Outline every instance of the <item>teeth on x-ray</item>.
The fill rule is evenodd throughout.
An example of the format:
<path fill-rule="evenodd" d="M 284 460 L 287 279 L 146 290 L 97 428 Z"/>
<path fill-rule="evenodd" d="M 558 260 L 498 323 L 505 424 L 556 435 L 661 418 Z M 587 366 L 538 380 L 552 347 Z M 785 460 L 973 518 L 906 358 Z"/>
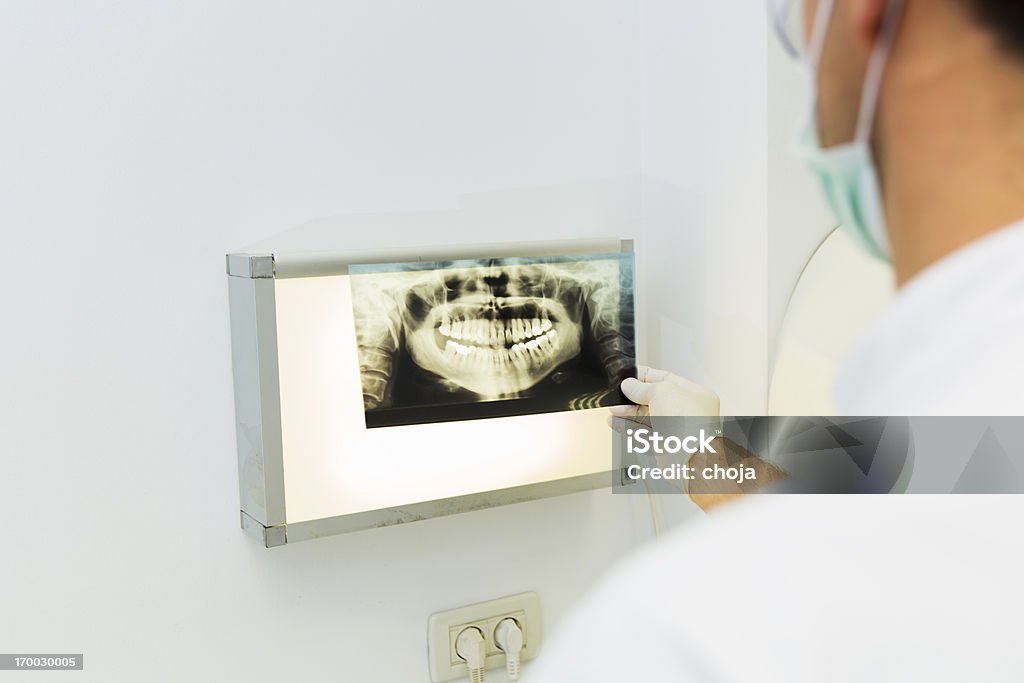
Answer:
<path fill-rule="evenodd" d="M 526 330 L 524 334 L 502 330 L 491 336 L 470 335 L 461 338 L 473 343 L 462 343 L 452 340 L 460 338 L 454 334 L 446 334 L 444 325 L 439 328 L 442 336 L 453 336 L 446 341 L 445 352 L 449 358 L 457 360 L 461 358 L 466 362 L 486 365 L 539 361 L 553 354 L 556 348 L 557 331 L 550 328 L 548 321 L 548 332 L 543 332 L 540 325 Z"/>
<path fill-rule="evenodd" d="M 516 404 L 518 412 L 542 412 L 570 408 L 579 395 L 609 393 L 633 364 L 632 291 L 622 291 L 622 282 L 631 283 L 631 263 L 618 254 L 604 258 L 507 263 L 499 259 L 461 263 L 456 267 L 439 264 L 391 264 L 363 273 L 355 266 L 351 267 L 354 310 L 366 409 L 428 407 L 456 403 L 463 406 L 508 399 L 532 401 Z M 473 415 L 467 407 L 465 415 L 453 414 L 451 420 Z M 558 378 L 553 384 L 549 378 L 558 370 Z"/>
<path fill-rule="evenodd" d="M 514 319 L 503 321 L 479 320 L 457 320 L 453 322 L 446 317 L 440 324 L 438 329 L 441 335 L 454 339 L 463 339 L 481 344 L 489 344 L 493 346 L 504 342 L 519 341 L 536 337 L 552 329 L 552 322 L 548 319 Z"/>
<path fill-rule="evenodd" d="M 559 365 L 579 353 L 582 328 L 562 302 L 545 296 L 500 296 L 511 292 L 491 290 L 491 296 L 481 296 L 475 285 L 463 296 L 448 297 L 427 311 L 423 321 L 407 318 L 405 339 L 408 352 L 418 366 L 485 398 L 507 397 L 528 389 L 542 380 Z"/>

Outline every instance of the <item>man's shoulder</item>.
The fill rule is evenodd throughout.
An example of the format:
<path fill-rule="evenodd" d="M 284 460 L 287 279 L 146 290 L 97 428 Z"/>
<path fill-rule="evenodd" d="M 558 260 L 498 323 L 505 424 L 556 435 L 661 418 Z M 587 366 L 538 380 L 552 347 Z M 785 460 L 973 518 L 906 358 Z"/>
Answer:
<path fill-rule="evenodd" d="M 948 414 L 1024 414 L 1024 365 L 1019 351 L 1024 345 L 1024 221 L 986 237 L 936 263 L 907 284 L 850 355 L 840 371 L 836 392 L 837 405 L 842 414 L 905 415 Z"/>
<path fill-rule="evenodd" d="M 1024 513 L 1024 496 L 796 496 L 753 496 L 666 535 L 613 570 L 564 623 L 539 663 L 536 681 L 552 681 L 587 670 L 573 680 L 791 680 L 867 680 L 869 673 L 852 666 L 864 652 L 890 659 L 894 679 L 913 672 L 950 681 L 978 666 L 977 652 L 991 651 L 1008 658 L 1014 638 L 1013 617 L 1024 605 L 1024 593 L 1015 588 L 1024 565 L 1024 546 L 1012 529 Z M 955 587 L 971 584 L 972 600 L 959 599 Z M 983 624 L 983 629 L 959 628 L 956 624 Z M 858 634 L 855 646 L 839 635 Z"/>

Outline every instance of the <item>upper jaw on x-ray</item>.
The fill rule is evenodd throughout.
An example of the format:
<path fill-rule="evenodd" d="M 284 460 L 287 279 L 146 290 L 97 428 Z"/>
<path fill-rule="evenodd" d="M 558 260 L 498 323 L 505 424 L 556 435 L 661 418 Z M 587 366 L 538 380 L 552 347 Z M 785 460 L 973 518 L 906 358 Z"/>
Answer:
<path fill-rule="evenodd" d="M 442 382 L 477 394 L 481 400 L 516 398 L 542 381 L 563 364 L 579 355 L 585 342 L 593 345 L 611 383 L 621 378 L 633 365 L 632 328 L 627 336 L 621 333 L 619 281 L 617 267 L 612 277 L 597 264 L 585 261 L 559 264 L 505 265 L 492 261 L 476 267 L 375 274 L 372 288 L 362 288 L 354 304 L 365 408 L 389 407 L 390 387 L 395 380 L 395 358 L 403 345 L 416 365 Z"/>

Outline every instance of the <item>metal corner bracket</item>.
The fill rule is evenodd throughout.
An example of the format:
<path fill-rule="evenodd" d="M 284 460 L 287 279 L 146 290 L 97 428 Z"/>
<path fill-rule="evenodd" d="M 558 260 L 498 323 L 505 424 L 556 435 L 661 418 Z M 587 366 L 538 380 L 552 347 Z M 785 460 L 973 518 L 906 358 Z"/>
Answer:
<path fill-rule="evenodd" d="M 270 526 L 265 526 L 244 512 L 240 510 L 240 519 L 241 527 L 245 533 L 259 541 L 264 547 L 269 548 L 282 546 L 287 543 L 287 525 L 283 524 Z"/>
<path fill-rule="evenodd" d="M 251 254 L 234 253 L 226 255 L 226 271 L 229 276 L 240 277 L 252 279 L 273 279 L 275 275 L 275 259 L 273 254 Z"/>

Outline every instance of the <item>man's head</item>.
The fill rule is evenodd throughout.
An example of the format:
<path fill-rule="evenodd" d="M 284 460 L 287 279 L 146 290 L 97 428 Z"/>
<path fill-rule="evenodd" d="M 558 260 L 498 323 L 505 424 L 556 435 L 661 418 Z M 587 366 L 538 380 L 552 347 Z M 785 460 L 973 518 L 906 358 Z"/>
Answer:
<path fill-rule="evenodd" d="M 861 236 L 873 251 L 890 255 L 901 283 L 935 261 L 978 238 L 1024 217 L 1024 2 L 1003 0 L 806 0 L 801 3 L 804 34 L 810 59 L 817 59 L 815 116 L 818 149 L 809 158 L 812 167 L 824 178 L 829 197 L 842 223 Z"/>
<path fill-rule="evenodd" d="M 976 48 L 988 48 L 986 56 L 1018 62 L 1024 68 L 1024 3 L 1013 0 L 906 0 L 905 14 L 900 25 L 900 42 L 912 42 L 915 50 L 901 50 L 898 44 L 889 61 L 888 71 L 899 73 L 907 58 L 913 57 L 918 76 L 927 77 L 926 70 L 949 66 L 948 61 L 960 43 L 972 44 Z M 830 147 L 850 141 L 856 129 L 864 82 L 870 58 L 879 41 L 890 0 L 835 0 L 835 5 L 825 38 L 819 71 L 819 130 L 823 147 Z M 821 0 L 807 0 L 803 5 L 803 22 L 808 43 Z M 982 51 L 976 51 L 976 56 L 982 57 Z"/>

